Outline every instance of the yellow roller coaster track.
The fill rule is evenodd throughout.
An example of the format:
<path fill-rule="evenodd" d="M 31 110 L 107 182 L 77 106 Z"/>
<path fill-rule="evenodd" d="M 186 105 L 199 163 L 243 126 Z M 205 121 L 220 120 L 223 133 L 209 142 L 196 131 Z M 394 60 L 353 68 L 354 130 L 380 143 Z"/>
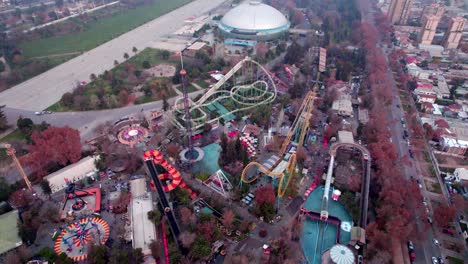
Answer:
<path fill-rule="evenodd" d="M 291 142 L 292 137 L 300 124 L 301 117 L 302 119 L 301 131 L 297 147 L 298 145 L 297 151 L 301 148 L 304 140 L 305 134 L 309 125 L 310 116 L 313 109 L 315 96 L 315 90 L 318 86 L 314 86 L 314 90 L 309 91 L 300 108 L 297 116 L 291 127 L 279 153 L 280 158 L 277 163 L 273 165 L 271 169 L 267 169 L 261 164 L 257 162 L 250 162 L 244 169 L 241 176 L 241 180 L 245 183 L 250 183 L 254 181 L 263 174 L 263 176 L 269 176 L 275 178 L 279 178 L 278 193 L 279 198 L 283 197 L 291 180 L 293 177 L 292 173 L 296 166 L 297 161 L 295 152 L 290 156 L 286 170 L 288 176 L 285 184 L 286 173 L 282 172 L 273 172 L 273 169 L 282 161 L 282 157 L 284 156 L 288 146 Z M 258 167 L 261 174 L 258 174 L 249 179 L 244 178 L 251 167 Z"/>

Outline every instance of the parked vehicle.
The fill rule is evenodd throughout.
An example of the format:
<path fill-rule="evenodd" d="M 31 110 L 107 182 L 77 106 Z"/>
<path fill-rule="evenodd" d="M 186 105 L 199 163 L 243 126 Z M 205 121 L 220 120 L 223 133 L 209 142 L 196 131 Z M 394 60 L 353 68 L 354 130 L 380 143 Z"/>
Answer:
<path fill-rule="evenodd" d="M 408 250 L 411 262 L 412 262 L 416 259 L 416 255 L 414 251 L 414 246 L 412 242 L 413 241 L 408 241 L 407 246 L 408 246 Z"/>
<path fill-rule="evenodd" d="M 446 227 L 444 230 L 443 228 L 443 233 L 451 235 L 455 235 L 456 233 L 456 231 L 452 229 L 447 229 Z"/>
<path fill-rule="evenodd" d="M 438 264 L 438 261 L 436 257 L 432 257 L 432 263 L 434 264 Z"/>

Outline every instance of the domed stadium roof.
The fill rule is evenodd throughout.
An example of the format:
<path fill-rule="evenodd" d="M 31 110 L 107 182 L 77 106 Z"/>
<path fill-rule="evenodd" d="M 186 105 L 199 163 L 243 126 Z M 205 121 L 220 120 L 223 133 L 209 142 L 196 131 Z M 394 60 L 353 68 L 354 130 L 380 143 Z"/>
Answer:
<path fill-rule="evenodd" d="M 226 27 L 232 28 L 237 30 L 257 32 L 260 31 L 265 31 L 289 27 L 289 22 L 283 14 L 276 9 L 259 1 L 251 1 L 248 3 L 241 4 L 226 13 L 221 20 L 221 24 Z"/>

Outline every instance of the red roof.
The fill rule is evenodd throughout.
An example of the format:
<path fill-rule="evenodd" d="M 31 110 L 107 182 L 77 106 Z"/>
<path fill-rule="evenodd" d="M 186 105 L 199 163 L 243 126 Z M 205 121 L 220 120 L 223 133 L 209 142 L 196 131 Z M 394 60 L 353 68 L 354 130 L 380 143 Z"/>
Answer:
<path fill-rule="evenodd" d="M 408 64 L 413 63 L 419 63 L 419 59 L 416 58 L 411 56 L 407 56 L 406 59 L 406 61 Z"/>
<path fill-rule="evenodd" d="M 434 95 L 419 94 L 418 97 L 427 98 L 432 99 L 436 99 L 438 98 Z"/>
<path fill-rule="evenodd" d="M 433 85 L 431 84 L 426 83 L 422 83 L 418 82 L 417 85 L 417 87 L 431 89 L 433 88 Z"/>
<path fill-rule="evenodd" d="M 450 128 L 449 124 L 443 119 L 437 119 L 439 120 L 435 120 L 434 123 L 437 126 L 435 127 L 442 128 L 448 128 L 446 129 Z"/>

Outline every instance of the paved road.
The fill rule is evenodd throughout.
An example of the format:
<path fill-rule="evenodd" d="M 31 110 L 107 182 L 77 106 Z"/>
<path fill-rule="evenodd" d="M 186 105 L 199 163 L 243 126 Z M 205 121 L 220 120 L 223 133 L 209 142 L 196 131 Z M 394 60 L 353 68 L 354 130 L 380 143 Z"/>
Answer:
<path fill-rule="evenodd" d="M 0 93 L 0 105 L 6 105 L 10 108 L 37 111 L 44 109 L 58 101 L 64 93 L 72 91 L 78 81 L 89 81 L 89 77 L 92 73 L 97 74 L 101 73 L 105 70 L 111 70 L 114 66 L 114 60 L 122 61 L 124 52 L 133 55 L 132 48 L 135 47 L 139 50 L 142 50 L 156 40 L 173 32 L 184 25 L 184 19 L 193 16 L 198 16 L 207 12 L 226 1 L 227 0 L 196 0 L 169 13 L 151 21 L 137 28 L 76 57 L 46 72 Z"/>
<path fill-rule="evenodd" d="M 392 91 L 394 98 L 392 105 L 390 107 L 389 124 L 395 123 L 395 125 L 391 125 L 389 129 L 392 135 L 391 139 L 400 154 L 400 160 L 403 156 L 408 155 L 408 146 L 406 141 L 402 136 L 405 129 L 399 120 L 404 116 L 401 108 L 397 107 L 397 105 L 401 105 L 397 86 L 393 75 L 391 71 L 387 71 L 387 80 L 392 86 Z M 433 228 L 425 232 L 426 239 L 422 241 L 414 241 L 416 257 L 416 261 L 413 263 L 431 263 L 431 256 L 440 256 L 440 248 L 432 243 L 432 239 L 435 237 Z M 368 0 L 360 1 L 361 5 L 362 19 L 363 21 L 375 26 L 375 21 L 373 15 L 374 11 L 372 9 Z M 404 173 L 408 180 L 411 176 L 420 177 L 420 175 L 416 172 L 420 171 L 419 165 L 417 162 L 413 162 L 414 166 L 404 166 Z M 428 221 L 425 219 L 421 219 L 418 217 L 415 219 L 418 230 L 422 231 L 424 228 L 424 221 Z M 389 51 L 381 46 L 381 49 L 384 54 Z M 388 59 L 385 55 L 387 66 L 390 70 L 388 63 Z M 425 186 L 423 183 L 423 191 L 425 192 Z M 407 251 L 403 251 L 404 255 Z"/>
<path fill-rule="evenodd" d="M 54 126 L 68 126 L 79 130 L 82 139 L 88 139 L 98 134 L 94 131 L 97 126 L 106 122 L 113 122 L 123 117 L 138 114 L 143 108 L 143 111 L 153 110 L 162 108 L 162 101 L 155 101 L 146 104 L 136 105 L 120 108 L 96 111 L 76 112 L 61 112 L 43 115 L 35 115 L 33 111 L 8 108 L 8 107 L 4 109 L 8 122 L 14 126 L 19 116 L 32 119 L 36 123 L 40 123 L 44 121 Z M 190 93 L 190 97 L 193 98 L 200 94 L 206 92 L 203 90 Z M 177 97 L 168 99 L 168 104 L 173 104 Z"/>

